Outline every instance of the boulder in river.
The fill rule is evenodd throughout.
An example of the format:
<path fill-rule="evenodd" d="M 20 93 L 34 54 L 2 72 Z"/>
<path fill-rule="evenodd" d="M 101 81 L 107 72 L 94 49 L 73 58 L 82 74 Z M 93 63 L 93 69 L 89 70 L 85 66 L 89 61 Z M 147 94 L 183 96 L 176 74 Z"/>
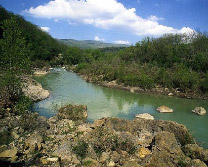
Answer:
<path fill-rule="evenodd" d="M 41 84 L 40 84 L 34 80 L 30 78 L 29 78 L 25 79 L 25 81 L 24 86 L 22 90 L 26 96 L 27 96 L 34 101 L 40 101 L 45 99 L 49 97 L 50 95 L 49 91 L 44 89 Z"/>
<path fill-rule="evenodd" d="M 200 115 L 205 115 L 206 114 L 206 110 L 202 107 L 197 107 L 193 110 L 192 111 L 192 112 L 197 114 Z"/>
<path fill-rule="evenodd" d="M 140 118 L 150 120 L 154 120 L 154 117 L 151 115 L 147 113 L 142 113 L 144 114 L 139 114 L 134 117 L 136 118 Z"/>
<path fill-rule="evenodd" d="M 158 111 L 161 113 L 172 113 L 173 111 L 173 109 L 168 108 L 170 107 L 165 106 L 161 106 L 157 108 L 157 112 Z"/>

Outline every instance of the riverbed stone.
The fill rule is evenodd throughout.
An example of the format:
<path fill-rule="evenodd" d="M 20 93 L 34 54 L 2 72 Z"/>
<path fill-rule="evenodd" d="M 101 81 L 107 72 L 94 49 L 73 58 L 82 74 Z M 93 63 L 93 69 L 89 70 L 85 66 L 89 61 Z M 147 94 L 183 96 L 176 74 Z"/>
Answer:
<path fill-rule="evenodd" d="M 173 93 L 168 93 L 168 96 L 173 96 Z"/>
<path fill-rule="evenodd" d="M 111 160 L 108 164 L 108 167 L 115 167 L 116 166 L 115 162 Z"/>
<path fill-rule="evenodd" d="M 12 131 L 11 134 L 14 139 L 18 139 L 20 137 L 16 132 Z"/>
<path fill-rule="evenodd" d="M 207 167 L 207 165 L 205 163 L 198 159 L 194 159 L 194 161 L 193 159 L 190 165 L 192 167 Z"/>
<path fill-rule="evenodd" d="M 193 110 L 192 111 L 192 112 L 202 116 L 203 115 L 207 114 L 206 113 L 206 110 L 202 107 L 197 107 Z"/>
<path fill-rule="evenodd" d="M 154 120 L 154 117 L 151 115 L 147 113 L 142 113 L 144 114 L 139 114 L 135 116 L 135 118 L 139 118 L 143 119 Z"/>
<path fill-rule="evenodd" d="M 36 132 L 34 133 L 29 137 L 25 140 L 25 147 L 28 148 L 29 152 L 32 152 L 30 153 L 37 151 L 35 150 L 40 150 L 42 146 L 41 144 L 43 140 L 42 136 L 40 135 Z"/>
<path fill-rule="evenodd" d="M 143 130 L 138 131 L 138 142 L 137 143 L 142 146 L 145 147 L 151 146 L 150 145 L 152 142 L 154 136 L 153 135 L 153 134 L 146 130 L 141 129 Z"/>
<path fill-rule="evenodd" d="M 12 148 L 7 150 L 2 151 L 0 154 L 0 158 L 11 158 L 16 156 L 17 152 L 17 148 L 15 147 Z"/>
<path fill-rule="evenodd" d="M 125 162 L 123 166 L 124 167 L 143 167 L 140 165 L 135 161 L 127 161 L 129 162 Z"/>
<path fill-rule="evenodd" d="M 100 162 L 103 163 L 107 160 L 109 159 L 109 157 L 110 153 L 107 152 L 103 152 L 100 158 Z"/>
<path fill-rule="evenodd" d="M 140 158 L 145 158 L 146 156 L 151 154 L 151 151 L 148 149 L 144 147 L 141 147 L 138 152 L 137 156 Z"/>
<path fill-rule="evenodd" d="M 39 76 L 41 75 L 45 75 L 49 72 L 45 70 L 36 70 L 34 73 L 34 75 Z"/>
<path fill-rule="evenodd" d="M 173 109 L 168 108 L 170 107 L 165 106 L 161 106 L 157 108 L 157 112 L 158 111 L 161 113 L 172 113 L 173 111 Z"/>

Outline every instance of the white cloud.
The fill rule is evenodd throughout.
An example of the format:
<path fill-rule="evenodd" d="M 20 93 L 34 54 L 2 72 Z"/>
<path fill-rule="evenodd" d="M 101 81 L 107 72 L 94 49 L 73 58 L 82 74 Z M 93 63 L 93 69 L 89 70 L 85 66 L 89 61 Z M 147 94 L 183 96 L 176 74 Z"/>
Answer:
<path fill-rule="evenodd" d="M 105 39 L 104 38 L 100 38 L 97 36 L 95 36 L 94 39 L 96 41 L 105 41 Z"/>
<path fill-rule="evenodd" d="M 148 18 L 148 20 L 159 22 L 158 21 L 164 20 L 165 19 L 161 17 L 161 18 L 158 17 L 154 15 L 150 15 Z"/>
<path fill-rule="evenodd" d="M 184 34 L 194 34 L 196 32 L 194 30 L 188 27 L 183 27 L 179 32 L 179 33 Z"/>
<path fill-rule="evenodd" d="M 50 30 L 50 28 L 48 27 L 40 27 L 41 29 L 42 30 L 46 32 L 49 32 Z"/>
<path fill-rule="evenodd" d="M 113 42 L 116 44 L 122 44 L 129 45 L 131 43 L 128 41 L 118 40 Z"/>
<path fill-rule="evenodd" d="M 30 9 L 23 11 L 35 17 L 56 19 L 61 20 L 66 20 L 70 23 L 74 23 L 78 24 L 79 23 L 90 24 L 100 28 L 107 29 L 111 29 L 115 28 L 124 29 L 137 35 L 161 35 L 167 33 L 180 33 L 183 28 L 181 30 L 163 25 L 159 24 L 158 21 L 162 19 L 155 16 L 151 16 L 147 19 L 145 19 L 140 16 L 136 14 L 136 8 L 127 8 L 121 3 L 116 0 L 53 0 L 46 4 L 35 7 L 37 8 L 31 7 Z"/>

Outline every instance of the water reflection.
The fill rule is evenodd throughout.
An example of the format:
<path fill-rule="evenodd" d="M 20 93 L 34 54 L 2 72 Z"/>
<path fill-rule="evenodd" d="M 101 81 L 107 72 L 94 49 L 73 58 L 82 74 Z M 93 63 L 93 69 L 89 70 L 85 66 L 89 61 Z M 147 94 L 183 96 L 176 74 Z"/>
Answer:
<path fill-rule="evenodd" d="M 43 101 L 39 102 L 35 104 L 33 109 L 38 112 L 42 115 L 48 117 L 53 116 L 56 112 L 56 108 L 58 108 L 69 103 L 74 104 L 86 104 L 88 107 L 88 121 L 92 121 L 104 117 L 117 117 L 127 119 L 133 119 L 136 114 L 143 113 L 150 113 L 157 119 L 173 120 L 186 125 L 195 136 L 199 142 L 204 142 L 208 141 L 208 114 L 204 116 L 198 116 L 192 113 L 191 110 L 198 106 L 201 106 L 208 110 L 208 106 L 207 101 L 199 100 L 184 99 L 172 97 L 161 96 L 157 95 L 137 94 L 133 94 L 128 92 L 106 88 L 87 83 L 74 73 L 68 72 L 62 69 L 55 69 L 54 71 L 45 76 L 34 78 L 42 84 L 44 88 L 51 90 L 51 96 L 47 99 Z M 174 113 L 168 114 L 162 114 L 157 112 L 156 108 L 162 105 L 168 106 L 174 110 Z M 208 147 L 208 142 L 203 145 Z"/>

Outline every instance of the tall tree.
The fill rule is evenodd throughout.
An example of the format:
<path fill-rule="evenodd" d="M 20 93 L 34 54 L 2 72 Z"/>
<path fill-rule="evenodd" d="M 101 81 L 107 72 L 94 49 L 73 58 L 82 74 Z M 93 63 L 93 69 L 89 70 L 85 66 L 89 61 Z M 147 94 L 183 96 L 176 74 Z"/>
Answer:
<path fill-rule="evenodd" d="M 10 107 L 17 101 L 21 94 L 21 85 L 20 78 L 22 75 L 30 72 L 30 61 L 29 57 L 30 57 L 32 53 L 29 48 L 27 44 L 19 26 L 14 17 L 11 18 L 6 20 L 2 22 L 3 37 L 0 41 L 0 90 L 1 88 L 0 95 L 0 107 Z"/>

